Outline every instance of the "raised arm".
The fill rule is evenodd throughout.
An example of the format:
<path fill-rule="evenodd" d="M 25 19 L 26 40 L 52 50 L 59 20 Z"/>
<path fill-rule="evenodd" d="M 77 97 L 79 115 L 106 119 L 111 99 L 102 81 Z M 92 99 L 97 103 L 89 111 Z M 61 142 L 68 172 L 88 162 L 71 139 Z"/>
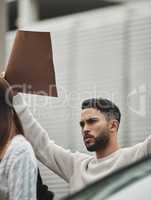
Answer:
<path fill-rule="evenodd" d="M 19 93 L 18 95 L 14 97 L 14 105 L 15 109 L 19 116 L 22 122 L 26 138 L 29 140 L 32 145 L 36 155 L 39 160 L 50 169 L 68 182 L 69 182 L 70 179 L 73 173 L 73 162 L 75 154 L 71 153 L 69 150 L 65 150 L 65 149 L 57 145 L 49 138 L 48 134 L 35 119 L 32 114 L 28 108 L 26 103 L 23 99 L 23 98 Z"/>

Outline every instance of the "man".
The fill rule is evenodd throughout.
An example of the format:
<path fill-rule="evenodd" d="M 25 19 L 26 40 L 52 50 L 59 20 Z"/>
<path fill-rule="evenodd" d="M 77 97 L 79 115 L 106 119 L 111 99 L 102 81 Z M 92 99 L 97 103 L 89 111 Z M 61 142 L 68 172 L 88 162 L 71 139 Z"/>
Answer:
<path fill-rule="evenodd" d="M 121 115 L 119 110 L 117 106 L 109 100 L 105 99 L 91 99 L 85 100 L 82 104 L 81 120 L 80 121 L 81 130 L 85 145 L 88 151 L 94 151 L 95 155 L 94 156 L 77 152 L 73 153 L 55 144 L 48 136 L 48 134 L 33 117 L 26 104 L 23 100 L 20 94 L 14 97 L 14 105 L 16 110 L 19 115 L 21 120 L 24 127 L 24 131 L 28 140 L 29 140 L 33 147 L 38 159 L 45 165 L 50 169 L 61 177 L 69 183 L 70 188 L 70 192 L 76 191 L 84 187 L 88 184 L 109 174 L 110 174 L 116 170 L 148 155 L 151 151 L 151 136 L 143 142 L 131 147 L 127 148 L 120 148 L 117 141 L 117 134 L 120 122 Z"/>

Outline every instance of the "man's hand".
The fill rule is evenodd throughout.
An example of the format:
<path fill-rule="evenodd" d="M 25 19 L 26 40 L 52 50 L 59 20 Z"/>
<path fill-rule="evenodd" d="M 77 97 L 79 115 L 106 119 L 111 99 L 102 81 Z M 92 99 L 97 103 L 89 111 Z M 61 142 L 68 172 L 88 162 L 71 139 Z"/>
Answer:
<path fill-rule="evenodd" d="M 5 76 L 5 72 L 4 71 L 0 73 L 0 78 L 4 78 Z"/>
<path fill-rule="evenodd" d="M 1 78 L 5 79 L 5 72 L 3 71 L 4 72 L 0 72 L 0 78 Z M 12 88 L 13 96 L 16 96 L 18 92 L 16 92 L 18 91 Z M 6 80 L 6 81 L 7 81 L 8 80 Z M 11 86 L 10 85 L 10 87 L 11 87 Z"/>

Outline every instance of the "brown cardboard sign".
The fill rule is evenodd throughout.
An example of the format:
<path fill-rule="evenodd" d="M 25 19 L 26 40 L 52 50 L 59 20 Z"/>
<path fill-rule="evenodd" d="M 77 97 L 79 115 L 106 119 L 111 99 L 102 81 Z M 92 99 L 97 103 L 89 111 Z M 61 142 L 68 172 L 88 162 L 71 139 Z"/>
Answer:
<path fill-rule="evenodd" d="M 14 89 L 15 91 L 33 94 L 53 96 L 57 96 L 57 91 L 56 84 L 54 67 L 53 60 L 52 47 L 50 33 L 48 32 L 41 32 L 21 31 L 17 31 L 16 37 L 14 43 L 10 57 L 5 74 L 5 78 L 10 84 Z"/>

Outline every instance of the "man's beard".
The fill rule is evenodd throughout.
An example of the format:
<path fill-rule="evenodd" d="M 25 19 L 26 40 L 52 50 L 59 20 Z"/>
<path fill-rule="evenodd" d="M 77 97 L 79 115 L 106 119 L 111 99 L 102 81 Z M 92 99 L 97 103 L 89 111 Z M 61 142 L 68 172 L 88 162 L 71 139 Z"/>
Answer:
<path fill-rule="evenodd" d="M 99 150 L 103 150 L 106 149 L 107 145 L 108 146 L 110 140 L 110 136 L 108 130 L 103 130 L 100 134 L 100 135 L 93 139 L 96 141 L 91 145 L 90 146 L 86 146 L 87 150 L 91 152 Z"/>

